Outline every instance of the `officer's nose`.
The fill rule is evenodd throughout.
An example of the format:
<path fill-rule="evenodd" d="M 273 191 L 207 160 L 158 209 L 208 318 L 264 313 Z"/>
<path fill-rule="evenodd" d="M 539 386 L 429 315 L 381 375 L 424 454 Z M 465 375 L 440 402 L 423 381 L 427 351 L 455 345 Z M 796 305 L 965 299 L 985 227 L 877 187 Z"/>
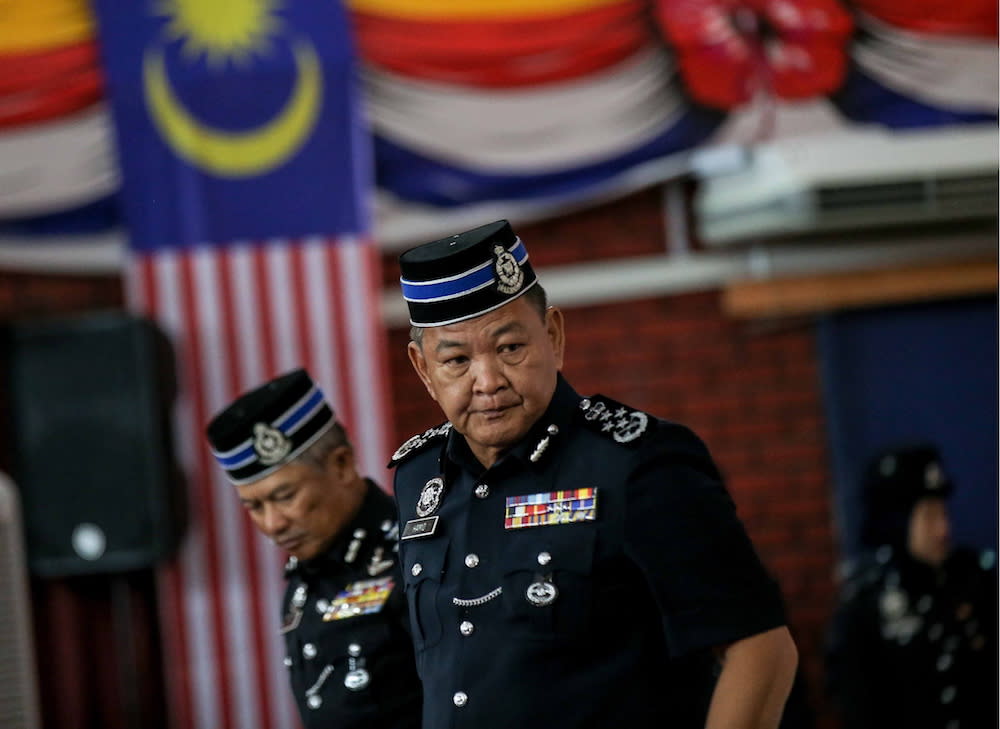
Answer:
<path fill-rule="evenodd" d="M 269 504 L 265 504 L 263 508 L 263 513 L 258 523 L 261 531 L 269 537 L 273 537 L 282 533 L 289 525 L 289 519 L 275 505 Z"/>
<path fill-rule="evenodd" d="M 474 393 L 481 395 L 492 395 L 506 387 L 508 383 L 498 359 L 491 357 L 482 357 L 475 360 L 472 364 L 474 378 L 473 381 Z"/>

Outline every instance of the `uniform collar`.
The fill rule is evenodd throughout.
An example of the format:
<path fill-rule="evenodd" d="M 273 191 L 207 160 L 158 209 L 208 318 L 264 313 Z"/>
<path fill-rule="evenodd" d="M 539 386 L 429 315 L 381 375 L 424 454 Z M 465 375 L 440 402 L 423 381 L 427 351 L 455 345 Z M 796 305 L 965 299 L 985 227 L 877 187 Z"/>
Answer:
<path fill-rule="evenodd" d="M 538 465 L 545 460 L 547 450 L 567 434 L 578 409 L 581 398 L 569 384 L 560 371 L 557 375 L 557 383 L 552 397 L 543 415 L 534 423 L 525 436 L 500 457 L 493 466 L 494 470 L 505 467 L 514 460 L 526 464 Z M 478 477 L 484 470 L 482 464 L 474 457 L 463 435 L 452 429 L 442 453 L 441 462 L 443 472 L 451 463 Z M 532 461 L 532 454 L 539 453 Z"/>

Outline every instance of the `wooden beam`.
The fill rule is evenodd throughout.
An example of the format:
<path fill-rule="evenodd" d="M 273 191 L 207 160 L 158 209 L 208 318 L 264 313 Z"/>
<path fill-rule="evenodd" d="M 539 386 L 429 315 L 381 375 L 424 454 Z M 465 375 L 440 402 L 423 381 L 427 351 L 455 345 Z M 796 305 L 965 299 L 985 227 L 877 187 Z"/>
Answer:
<path fill-rule="evenodd" d="M 738 318 L 752 318 L 792 316 L 828 311 L 994 293 L 998 290 L 998 264 L 995 257 L 955 262 L 913 265 L 898 268 L 728 282 L 723 289 L 723 309 L 728 315 Z"/>

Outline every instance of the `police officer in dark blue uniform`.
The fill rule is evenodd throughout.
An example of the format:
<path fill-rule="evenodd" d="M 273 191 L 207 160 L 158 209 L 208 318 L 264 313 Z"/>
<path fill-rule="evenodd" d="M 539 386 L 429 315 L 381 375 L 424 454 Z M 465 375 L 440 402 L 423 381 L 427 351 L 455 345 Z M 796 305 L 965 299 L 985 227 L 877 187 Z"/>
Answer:
<path fill-rule="evenodd" d="M 564 339 L 562 312 L 548 305 L 523 243 L 504 220 L 406 251 L 400 258 L 402 287 L 413 327 L 409 355 L 416 372 L 449 421 L 408 440 L 394 453 L 395 491 L 402 525 L 400 546 L 418 668 L 425 689 L 424 726 L 429 729 L 448 727 L 505 728 L 691 726 L 677 721 L 699 697 L 672 693 L 679 663 L 712 650 L 718 673 L 707 714 L 710 727 L 776 727 L 798 660 L 786 626 L 780 593 L 758 560 L 706 447 L 690 430 L 600 396 L 580 397 L 561 374 Z"/>
<path fill-rule="evenodd" d="M 870 550 L 849 567 L 828 639 L 827 685 L 842 714 L 843 726 L 852 729 L 881 729 L 898 726 L 925 729 L 975 729 L 998 726 L 996 562 L 995 552 L 952 547 L 947 502 L 954 485 L 945 473 L 938 450 L 927 443 L 887 449 L 874 457 L 866 472 L 864 488 L 867 509 L 862 538 Z"/>
<path fill-rule="evenodd" d="M 421 692 L 416 672 L 397 554 L 397 526 L 392 498 L 357 472 L 352 447 L 324 396 L 304 370 L 299 369 L 272 380 L 239 398 L 213 419 L 206 430 L 214 455 L 236 488 L 240 501 L 257 528 L 291 555 L 284 571 L 288 582 L 283 602 L 282 632 L 293 694 L 305 729 L 408 729 L 420 726 Z"/>

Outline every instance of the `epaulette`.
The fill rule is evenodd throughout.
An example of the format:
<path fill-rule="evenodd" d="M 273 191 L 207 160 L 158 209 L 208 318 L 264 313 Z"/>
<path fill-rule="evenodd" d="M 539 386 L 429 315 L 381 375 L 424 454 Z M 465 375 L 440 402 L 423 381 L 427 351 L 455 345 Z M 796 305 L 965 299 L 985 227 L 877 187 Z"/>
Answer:
<path fill-rule="evenodd" d="M 393 454 L 390 461 L 386 467 L 393 468 L 411 455 L 423 449 L 428 445 L 445 437 L 451 432 L 452 425 L 449 421 L 442 424 L 431 428 L 422 433 L 411 437 L 404 442 Z"/>
<path fill-rule="evenodd" d="M 649 428 L 651 418 L 646 413 L 629 408 L 609 398 L 598 394 L 581 400 L 580 405 L 580 415 L 587 426 L 621 444 L 627 444 L 639 441 Z"/>

